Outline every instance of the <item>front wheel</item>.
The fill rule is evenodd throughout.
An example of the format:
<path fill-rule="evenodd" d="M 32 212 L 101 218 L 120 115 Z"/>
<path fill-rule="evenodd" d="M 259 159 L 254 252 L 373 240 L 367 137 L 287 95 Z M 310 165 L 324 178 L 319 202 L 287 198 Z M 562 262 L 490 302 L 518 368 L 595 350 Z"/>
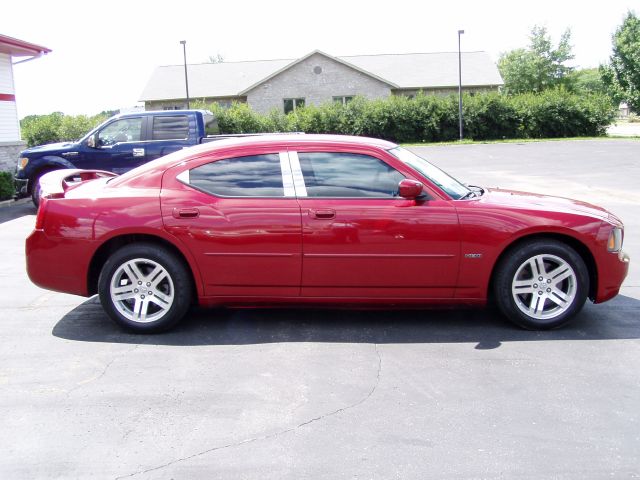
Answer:
<path fill-rule="evenodd" d="M 498 266 L 494 286 L 494 294 L 499 308 L 505 316 L 513 322 L 527 329 L 540 330 L 556 328 L 565 324 L 580 311 L 586 300 L 589 289 L 589 274 L 582 257 L 573 249 L 564 243 L 553 240 L 533 240 L 518 246 L 507 255 Z"/>
<path fill-rule="evenodd" d="M 192 288 L 189 274 L 183 262 L 171 252 L 160 246 L 148 243 L 139 243 L 125 246 L 111 255 L 102 268 L 98 283 L 99 297 L 104 309 L 117 324 L 126 329 L 138 333 L 153 333 L 166 330 L 178 323 L 185 314 L 190 305 Z"/>

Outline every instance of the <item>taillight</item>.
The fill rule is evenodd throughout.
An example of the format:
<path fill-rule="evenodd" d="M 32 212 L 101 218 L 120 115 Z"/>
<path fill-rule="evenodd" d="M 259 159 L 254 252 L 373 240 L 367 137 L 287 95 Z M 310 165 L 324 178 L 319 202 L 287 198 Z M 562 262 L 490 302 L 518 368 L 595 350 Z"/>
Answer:
<path fill-rule="evenodd" d="M 44 227 L 44 221 L 46 210 L 47 204 L 47 200 L 45 197 L 41 197 L 39 202 L 39 206 L 37 212 L 35 227 L 36 230 L 42 230 Z"/>

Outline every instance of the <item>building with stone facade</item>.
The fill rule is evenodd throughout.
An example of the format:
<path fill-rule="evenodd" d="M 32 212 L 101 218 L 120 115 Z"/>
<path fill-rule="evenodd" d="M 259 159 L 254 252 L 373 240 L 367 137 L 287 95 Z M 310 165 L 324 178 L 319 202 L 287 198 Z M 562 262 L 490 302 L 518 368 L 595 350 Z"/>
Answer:
<path fill-rule="evenodd" d="M 446 94 L 458 92 L 458 52 L 368 55 L 335 57 L 317 50 L 297 59 L 290 59 L 194 64 L 187 65 L 190 98 L 228 106 L 234 101 L 245 102 L 256 111 L 265 113 L 275 109 L 287 112 L 307 103 L 316 105 L 332 101 L 346 103 L 356 95 L 372 99 L 398 95 L 413 96 L 422 91 L 427 94 Z M 184 65 L 159 66 L 151 76 L 141 96 L 147 110 L 178 109 L 186 108 Z M 462 52 L 462 84 L 466 92 L 498 90 L 503 84 L 498 68 L 487 52 Z"/>
<path fill-rule="evenodd" d="M 26 144 L 21 139 L 20 128 L 16 106 L 16 101 L 13 74 L 13 65 L 39 57 L 50 52 L 50 49 L 0 34 L 0 171 L 10 171 L 14 169 L 17 161 L 19 152 L 24 149 Z M 20 58 L 15 62 L 13 58 Z"/>

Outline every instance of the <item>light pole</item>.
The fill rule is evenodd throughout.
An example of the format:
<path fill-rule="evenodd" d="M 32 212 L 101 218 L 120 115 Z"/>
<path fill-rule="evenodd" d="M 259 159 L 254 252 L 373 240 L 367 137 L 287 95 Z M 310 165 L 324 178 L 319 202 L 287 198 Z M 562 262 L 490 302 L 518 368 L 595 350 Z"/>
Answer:
<path fill-rule="evenodd" d="M 459 68 L 459 83 L 458 87 L 459 105 L 459 139 L 463 141 L 463 123 L 462 100 L 462 87 L 461 64 L 461 35 L 465 33 L 464 30 L 458 30 L 458 46 Z"/>
<path fill-rule="evenodd" d="M 187 109 L 191 108 L 190 107 L 189 91 L 188 82 L 187 66 L 186 53 L 186 40 L 183 40 L 179 42 L 183 46 L 184 64 L 185 83 L 186 91 Z"/>

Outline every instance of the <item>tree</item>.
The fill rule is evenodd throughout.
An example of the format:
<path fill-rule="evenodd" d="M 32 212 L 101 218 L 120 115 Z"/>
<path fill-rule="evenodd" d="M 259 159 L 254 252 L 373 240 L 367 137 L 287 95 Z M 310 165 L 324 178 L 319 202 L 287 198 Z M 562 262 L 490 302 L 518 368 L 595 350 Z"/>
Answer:
<path fill-rule="evenodd" d="M 589 93 L 607 94 L 607 89 L 602 78 L 599 68 L 591 68 L 589 69 L 584 69 L 576 70 L 567 75 L 568 88 L 571 91 L 578 94 Z"/>
<path fill-rule="evenodd" d="M 224 63 L 224 57 L 219 53 L 215 54 L 217 55 L 213 55 L 209 56 L 209 63 L 217 64 L 220 63 Z"/>
<path fill-rule="evenodd" d="M 633 112 L 640 112 L 640 19 L 635 13 L 630 11 L 627 15 L 622 24 L 616 31 L 612 38 L 613 50 L 609 63 L 600 67 L 603 80 L 614 100 L 626 102 Z"/>
<path fill-rule="evenodd" d="M 552 87 L 567 84 L 567 75 L 574 69 L 564 64 L 574 58 L 570 41 L 571 33 L 568 28 L 562 35 L 556 49 L 554 47 L 545 27 L 533 26 L 530 37 L 530 45 L 527 49 L 522 48 L 501 54 L 498 64 L 499 69 L 505 83 L 504 89 L 506 93 L 513 94 L 531 92 L 539 92 Z"/>

